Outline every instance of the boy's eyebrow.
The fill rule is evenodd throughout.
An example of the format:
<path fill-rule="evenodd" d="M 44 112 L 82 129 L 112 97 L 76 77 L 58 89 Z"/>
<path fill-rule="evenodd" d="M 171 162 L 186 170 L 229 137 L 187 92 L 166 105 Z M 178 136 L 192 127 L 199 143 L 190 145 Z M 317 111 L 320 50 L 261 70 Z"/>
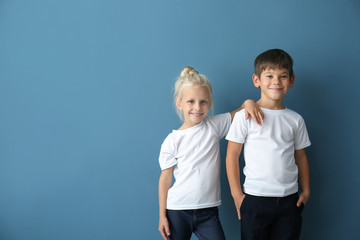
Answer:
<path fill-rule="evenodd" d="M 271 70 L 273 69 L 269 70 L 266 70 L 262 73 L 267 74 L 274 74 L 275 72 L 275 70 Z M 288 70 L 283 70 L 285 71 L 281 71 L 280 74 L 289 74 Z"/>

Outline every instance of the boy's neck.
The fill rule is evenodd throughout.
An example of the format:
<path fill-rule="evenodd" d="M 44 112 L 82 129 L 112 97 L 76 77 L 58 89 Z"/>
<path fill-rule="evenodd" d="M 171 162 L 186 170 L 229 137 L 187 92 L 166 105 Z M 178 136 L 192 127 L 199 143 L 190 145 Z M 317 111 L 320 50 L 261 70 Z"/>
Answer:
<path fill-rule="evenodd" d="M 260 98 L 257 102 L 258 106 L 264 108 L 265 108 L 273 110 L 281 110 L 287 108 L 283 105 L 283 101 L 281 100 L 271 101 Z"/>

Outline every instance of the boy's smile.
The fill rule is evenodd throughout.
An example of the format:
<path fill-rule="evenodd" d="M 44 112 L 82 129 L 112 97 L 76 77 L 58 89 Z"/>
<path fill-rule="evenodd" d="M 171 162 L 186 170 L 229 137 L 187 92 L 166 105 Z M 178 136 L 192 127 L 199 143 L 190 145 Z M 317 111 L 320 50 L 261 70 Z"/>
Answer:
<path fill-rule="evenodd" d="M 293 87 L 294 81 L 294 74 L 290 79 L 289 73 L 287 69 L 278 69 L 280 68 L 272 69 L 268 68 L 261 73 L 260 78 L 255 74 L 253 76 L 253 80 L 255 87 L 260 88 L 261 92 L 261 97 L 260 102 L 262 107 L 271 108 L 285 108 L 282 104 L 283 99 L 285 95 L 289 90 L 289 89 Z"/>

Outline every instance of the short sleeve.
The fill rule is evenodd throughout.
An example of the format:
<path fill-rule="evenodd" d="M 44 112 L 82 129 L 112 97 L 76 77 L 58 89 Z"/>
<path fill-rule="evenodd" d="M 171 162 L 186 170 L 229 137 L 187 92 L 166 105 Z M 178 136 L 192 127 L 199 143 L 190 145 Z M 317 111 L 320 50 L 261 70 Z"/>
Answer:
<path fill-rule="evenodd" d="M 297 131 L 295 134 L 295 150 L 299 150 L 307 147 L 311 145 L 305 123 L 302 117 L 300 117 Z"/>
<path fill-rule="evenodd" d="M 227 140 L 234 142 L 240 143 L 244 143 L 248 132 L 248 125 L 245 119 L 245 112 L 243 109 L 235 114 L 233 121 L 231 125 L 228 133 L 226 137 Z"/>
<path fill-rule="evenodd" d="M 168 136 L 164 141 L 161 147 L 159 158 L 159 163 L 161 170 L 163 170 L 171 167 L 177 164 L 176 153 L 176 145 L 174 141 L 171 137 Z"/>
<path fill-rule="evenodd" d="M 212 117 L 210 118 L 210 122 L 215 126 L 219 139 L 222 139 L 227 133 L 230 127 L 231 123 L 231 114 L 229 113 L 223 113 L 225 114 L 220 114 Z"/>

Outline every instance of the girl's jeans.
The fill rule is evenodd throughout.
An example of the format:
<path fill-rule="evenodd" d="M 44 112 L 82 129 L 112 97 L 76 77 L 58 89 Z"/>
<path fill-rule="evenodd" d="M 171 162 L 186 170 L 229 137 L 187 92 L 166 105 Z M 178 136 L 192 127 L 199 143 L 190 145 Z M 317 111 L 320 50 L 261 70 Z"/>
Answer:
<path fill-rule="evenodd" d="M 190 239 L 193 232 L 201 240 L 225 240 L 225 236 L 219 219 L 218 209 L 216 206 L 211 208 L 200 209 L 192 210 L 167 210 L 167 217 L 170 225 L 170 229 L 171 235 L 169 236 L 171 240 L 186 240 Z"/>

